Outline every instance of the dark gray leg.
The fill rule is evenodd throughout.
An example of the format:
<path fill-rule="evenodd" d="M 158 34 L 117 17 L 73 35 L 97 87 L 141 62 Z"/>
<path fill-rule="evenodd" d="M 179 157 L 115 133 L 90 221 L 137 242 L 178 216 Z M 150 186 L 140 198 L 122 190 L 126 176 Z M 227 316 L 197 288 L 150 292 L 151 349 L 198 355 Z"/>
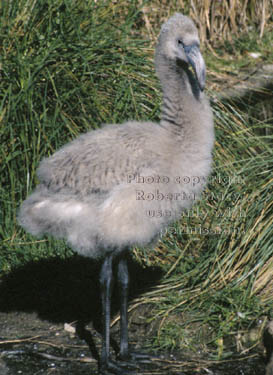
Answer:
<path fill-rule="evenodd" d="M 128 346 L 128 314 L 127 310 L 128 300 L 128 286 L 129 282 L 127 262 L 126 258 L 120 258 L 118 265 L 118 277 L 121 299 L 121 318 L 120 323 L 121 327 L 120 340 L 120 359 L 126 362 L 115 362 L 110 359 L 110 330 L 111 296 L 113 281 L 113 269 L 112 271 L 113 256 L 109 255 L 105 259 L 102 265 L 100 273 L 100 279 L 102 303 L 103 327 L 102 347 L 100 365 L 100 375 L 107 375 L 113 374 L 122 375 L 126 375 L 130 372 L 138 367 L 135 363 L 131 363 L 132 360 L 144 357 L 129 353 Z"/>
<path fill-rule="evenodd" d="M 150 356 L 140 353 L 129 351 L 128 338 L 128 299 L 129 279 L 128 266 L 126 257 L 122 257 L 119 261 L 118 266 L 118 278 L 120 294 L 120 348 L 119 359 L 125 362 L 125 366 L 127 365 L 128 368 L 138 368 L 137 362 L 142 363 L 150 363 Z"/>
<path fill-rule="evenodd" d="M 102 300 L 102 308 L 103 328 L 103 332 L 101 358 L 100 369 L 101 373 L 105 373 L 105 371 L 109 368 L 110 356 L 110 323 L 111 295 L 113 282 L 112 271 L 112 263 L 113 257 L 111 255 L 106 257 L 102 265 L 100 273 L 101 296 Z"/>
<path fill-rule="evenodd" d="M 129 359 L 128 338 L 128 294 L 129 278 L 127 261 L 125 258 L 121 258 L 118 264 L 118 278 L 120 294 L 120 351 L 119 358 L 123 360 Z"/>

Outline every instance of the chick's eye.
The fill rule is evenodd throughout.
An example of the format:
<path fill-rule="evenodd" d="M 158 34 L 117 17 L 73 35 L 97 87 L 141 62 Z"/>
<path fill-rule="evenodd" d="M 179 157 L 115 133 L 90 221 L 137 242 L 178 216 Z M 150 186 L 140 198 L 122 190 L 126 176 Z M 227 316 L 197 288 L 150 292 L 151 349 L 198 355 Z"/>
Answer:
<path fill-rule="evenodd" d="M 179 47 L 184 47 L 184 44 L 182 40 L 180 38 L 179 40 L 178 38 L 177 43 Z"/>

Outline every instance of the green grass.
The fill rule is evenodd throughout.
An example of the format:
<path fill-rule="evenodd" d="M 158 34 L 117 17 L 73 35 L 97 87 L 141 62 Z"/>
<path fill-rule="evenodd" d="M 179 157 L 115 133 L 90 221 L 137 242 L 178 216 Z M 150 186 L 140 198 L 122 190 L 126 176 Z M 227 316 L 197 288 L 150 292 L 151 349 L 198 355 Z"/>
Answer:
<path fill-rule="evenodd" d="M 190 341 L 186 337 L 184 341 L 196 348 L 200 331 L 193 330 L 191 335 L 186 333 L 192 325 L 192 321 L 201 321 L 204 329 L 210 328 L 201 344 L 210 346 L 211 354 L 219 349 L 218 340 L 242 330 L 250 329 L 262 316 L 271 315 L 272 297 L 273 214 L 272 193 L 273 189 L 272 168 L 273 163 L 272 138 L 256 135 L 257 127 L 263 127 L 262 122 L 252 127 L 244 121 L 244 114 L 240 113 L 230 106 L 226 107 L 220 104 L 214 106 L 214 114 L 216 129 L 216 143 L 214 153 L 214 167 L 210 182 L 201 202 L 191 209 L 189 214 L 167 231 L 154 253 L 153 263 L 163 264 L 166 270 L 165 280 L 153 293 L 149 293 L 148 300 L 160 295 L 160 306 L 157 300 L 153 317 L 160 320 L 159 333 L 155 344 L 169 348 L 180 347 L 183 341 L 184 332 L 191 337 Z M 177 323 L 183 320 L 183 326 L 177 342 L 166 325 L 173 324 L 175 314 Z"/>
<path fill-rule="evenodd" d="M 205 54 L 206 60 L 209 68 L 214 74 L 224 72 L 229 73 L 233 76 L 241 71 L 245 71 L 246 74 L 248 69 L 251 71 L 257 69 L 257 65 L 271 63 L 273 59 L 273 52 L 271 47 L 273 42 L 273 33 L 270 29 L 264 34 L 263 38 L 259 38 L 256 29 L 252 28 L 248 34 L 243 34 L 238 37 L 231 40 L 225 40 L 215 48 L 213 55 L 209 49 Z M 261 55 L 256 58 L 251 57 L 251 53 L 257 53 Z"/>
<path fill-rule="evenodd" d="M 35 171 L 42 158 L 49 155 L 82 132 L 100 127 L 102 123 L 122 122 L 129 119 L 159 121 L 161 100 L 159 85 L 154 73 L 153 60 L 153 49 L 150 41 L 145 39 L 145 28 L 139 1 L 128 2 L 55 0 L 40 2 L 36 0 L 15 0 L 0 4 L 0 145 L 0 236 L 2 241 L 0 251 L 0 272 L 4 274 L 29 261 L 53 256 L 68 257 L 73 253 L 63 242 L 50 239 L 37 239 L 27 234 L 16 224 L 16 212 L 22 201 L 37 183 Z M 135 257 L 145 265 L 158 265 L 164 269 L 166 275 L 156 289 L 149 292 L 135 303 L 154 303 L 152 320 L 158 319 L 158 333 L 152 345 L 170 349 L 185 348 L 185 342 L 194 351 L 196 339 L 203 338 L 202 351 L 209 346 L 212 354 L 224 357 L 229 353 L 228 349 L 223 350 L 219 342 L 230 334 L 250 327 L 263 315 L 270 315 L 272 287 L 273 243 L 273 210 L 272 197 L 273 185 L 272 118 L 260 118 L 253 114 L 253 108 L 238 109 L 234 106 L 215 102 L 213 106 L 216 131 L 213 172 L 202 200 L 167 231 L 155 249 L 135 249 Z M 265 57 L 273 57 L 268 46 L 273 36 L 265 33 L 265 40 L 256 44 L 254 30 L 248 38 L 244 36 L 227 47 L 236 62 L 235 46 L 241 46 L 241 51 L 260 48 Z M 206 52 L 210 70 L 228 66 L 228 61 L 218 60 Z M 198 331 L 193 335 L 191 327 L 198 325 Z M 242 65 L 229 66 L 230 71 Z"/>
<path fill-rule="evenodd" d="M 155 90 L 147 78 L 151 76 L 152 62 L 147 60 L 147 41 L 129 37 L 134 24 L 138 21 L 139 13 L 134 4 L 124 13 L 124 2 L 111 6 L 105 2 L 98 4 L 94 2 L 54 1 L 42 4 L 34 0 L 9 2 L 2 4 L 1 15 L 1 94 L 0 99 L 1 117 L 1 171 L 1 236 L 4 240 L 4 249 L 1 253 L 2 270 L 6 270 L 18 263 L 16 259 L 19 251 L 19 264 L 22 260 L 21 247 L 16 245 L 22 233 L 16 222 L 16 209 L 37 182 L 35 174 L 36 168 L 43 157 L 51 154 L 62 145 L 71 140 L 80 133 L 99 126 L 103 123 L 126 121 L 130 117 L 138 119 L 153 117 L 159 110 L 159 99 L 154 104 Z M 34 252 L 24 245 L 23 255 L 24 261 L 32 258 Z M 125 16 L 120 22 L 120 13 Z M 27 11 L 33 5 L 32 13 Z M 39 254 L 39 247 L 35 252 Z"/>

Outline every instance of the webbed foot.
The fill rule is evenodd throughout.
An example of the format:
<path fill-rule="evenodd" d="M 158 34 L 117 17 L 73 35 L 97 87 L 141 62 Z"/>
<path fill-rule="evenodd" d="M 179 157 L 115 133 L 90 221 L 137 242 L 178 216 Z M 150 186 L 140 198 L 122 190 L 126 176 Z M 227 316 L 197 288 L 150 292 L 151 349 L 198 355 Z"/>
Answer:
<path fill-rule="evenodd" d="M 110 360 L 106 363 L 101 364 L 99 374 L 102 375 L 134 375 L 137 373 L 135 372 L 139 367 L 137 366 L 133 363 L 125 361 L 116 361 Z"/>

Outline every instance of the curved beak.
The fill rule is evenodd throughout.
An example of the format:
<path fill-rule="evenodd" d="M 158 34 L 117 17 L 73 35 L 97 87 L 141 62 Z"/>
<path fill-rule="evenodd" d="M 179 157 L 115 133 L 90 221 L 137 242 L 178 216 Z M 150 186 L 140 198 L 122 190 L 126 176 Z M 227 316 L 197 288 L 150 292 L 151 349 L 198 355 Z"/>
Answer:
<path fill-rule="evenodd" d="M 185 51 L 189 62 L 192 67 L 194 71 L 201 91 L 203 91 L 205 87 L 206 69 L 205 63 L 202 55 L 198 46 L 196 45 L 192 45 L 191 48 Z"/>

